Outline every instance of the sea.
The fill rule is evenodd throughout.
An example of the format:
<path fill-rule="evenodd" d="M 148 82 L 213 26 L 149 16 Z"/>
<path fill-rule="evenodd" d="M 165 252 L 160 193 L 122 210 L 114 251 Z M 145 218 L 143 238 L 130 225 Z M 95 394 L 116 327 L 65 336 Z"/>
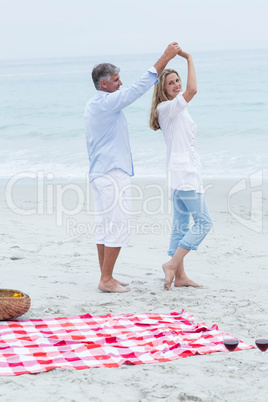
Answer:
<path fill-rule="evenodd" d="M 91 78 L 91 71 L 94 65 L 104 62 L 110 62 L 120 67 L 120 75 L 124 86 L 131 84 L 148 68 L 153 65 L 160 55 L 152 54 L 124 55 L 29 59 L 19 60 L 0 60 L 0 179 L 6 179 L 18 175 L 41 172 L 45 176 L 74 180 L 87 178 L 89 164 L 87 156 L 83 116 L 86 103 L 95 93 Z M 197 75 L 198 93 L 190 103 L 189 111 L 197 126 L 197 143 L 203 168 L 203 178 L 247 178 L 259 172 L 264 178 L 268 179 L 268 49 L 264 50 L 192 52 Z M 153 88 L 124 110 L 128 123 L 136 177 L 165 177 L 165 157 L 166 147 L 161 130 L 153 132 L 148 124 Z M 170 62 L 169 66 L 176 69 L 180 75 L 185 89 L 187 78 L 187 64 L 184 58 L 177 57 Z"/>

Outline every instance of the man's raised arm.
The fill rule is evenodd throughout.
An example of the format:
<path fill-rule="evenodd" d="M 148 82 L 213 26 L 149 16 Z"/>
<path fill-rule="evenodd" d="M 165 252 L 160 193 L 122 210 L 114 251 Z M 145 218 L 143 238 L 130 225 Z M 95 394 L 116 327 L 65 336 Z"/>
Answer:
<path fill-rule="evenodd" d="M 133 84 L 125 88 L 110 93 L 106 96 L 105 101 L 107 106 L 110 110 L 119 111 L 131 104 L 140 97 L 153 85 L 157 82 L 157 79 L 169 61 L 177 55 L 180 50 L 180 48 L 176 42 L 172 42 L 166 49 L 163 54 L 159 59 L 154 65 L 156 72 L 149 69 L 140 79 Z"/>

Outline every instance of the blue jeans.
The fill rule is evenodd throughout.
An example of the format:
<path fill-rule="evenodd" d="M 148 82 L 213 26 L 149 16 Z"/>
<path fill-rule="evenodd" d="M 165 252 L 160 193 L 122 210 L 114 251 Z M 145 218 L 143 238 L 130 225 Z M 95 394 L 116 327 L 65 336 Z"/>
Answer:
<path fill-rule="evenodd" d="M 173 256 L 179 246 L 185 249 L 193 250 L 197 250 L 199 245 L 213 226 L 212 220 L 204 197 L 204 193 L 198 193 L 195 191 L 189 191 L 175 190 L 173 196 L 173 203 L 174 209 L 173 222 L 170 243 L 168 254 L 169 256 Z M 194 222 L 193 226 L 190 229 L 189 224 L 191 215 L 192 215 Z"/>

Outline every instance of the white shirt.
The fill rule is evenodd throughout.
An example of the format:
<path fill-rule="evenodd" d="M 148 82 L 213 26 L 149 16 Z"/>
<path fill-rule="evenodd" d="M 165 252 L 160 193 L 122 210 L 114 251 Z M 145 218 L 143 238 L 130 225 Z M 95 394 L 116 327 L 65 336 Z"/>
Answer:
<path fill-rule="evenodd" d="M 151 86 L 157 82 L 157 72 L 155 68 L 151 67 L 135 83 L 127 87 L 111 93 L 98 90 L 93 98 L 86 105 L 84 116 L 88 155 L 90 164 L 89 175 L 89 181 L 102 175 L 115 168 L 125 171 L 128 175 L 133 176 L 134 172 L 133 168 L 132 155 L 130 146 L 128 128 L 125 116 L 122 110 L 143 95 Z"/>
<path fill-rule="evenodd" d="M 159 124 L 164 136 L 167 148 L 166 165 L 167 163 L 168 184 L 171 190 L 194 190 L 200 193 L 204 192 L 201 175 L 201 165 L 195 140 L 196 132 L 197 128 L 190 115 L 187 108 L 188 104 L 180 92 L 173 100 L 160 103 L 157 108 L 158 118 Z"/>

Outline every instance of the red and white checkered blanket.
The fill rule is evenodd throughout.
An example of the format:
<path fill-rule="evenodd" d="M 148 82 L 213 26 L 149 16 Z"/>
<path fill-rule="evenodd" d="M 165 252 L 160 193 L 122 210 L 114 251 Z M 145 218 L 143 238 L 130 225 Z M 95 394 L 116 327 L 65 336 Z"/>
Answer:
<path fill-rule="evenodd" d="M 203 323 L 196 322 L 193 316 L 182 310 L 181 314 L 176 312 L 165 314 L 150 313 L 137 315 L 133 314 L 95 316 L 85 315 L 65 318 L 37 319 L 0 322 L 0 375 L 16 375 L 42 372 L 57 368 L 62 368 L 76 370 L 97 367 L 115 367 L 125 364 L 142 364 L 164 362 L 197 354 L 202 354 L 225 351 L 223 343 L 223 333 L 218 331 L 218 327 L 214 325 L 210 328 Z M 237 350 L 248 349 L 253 347 L 240 341 Z"/>

